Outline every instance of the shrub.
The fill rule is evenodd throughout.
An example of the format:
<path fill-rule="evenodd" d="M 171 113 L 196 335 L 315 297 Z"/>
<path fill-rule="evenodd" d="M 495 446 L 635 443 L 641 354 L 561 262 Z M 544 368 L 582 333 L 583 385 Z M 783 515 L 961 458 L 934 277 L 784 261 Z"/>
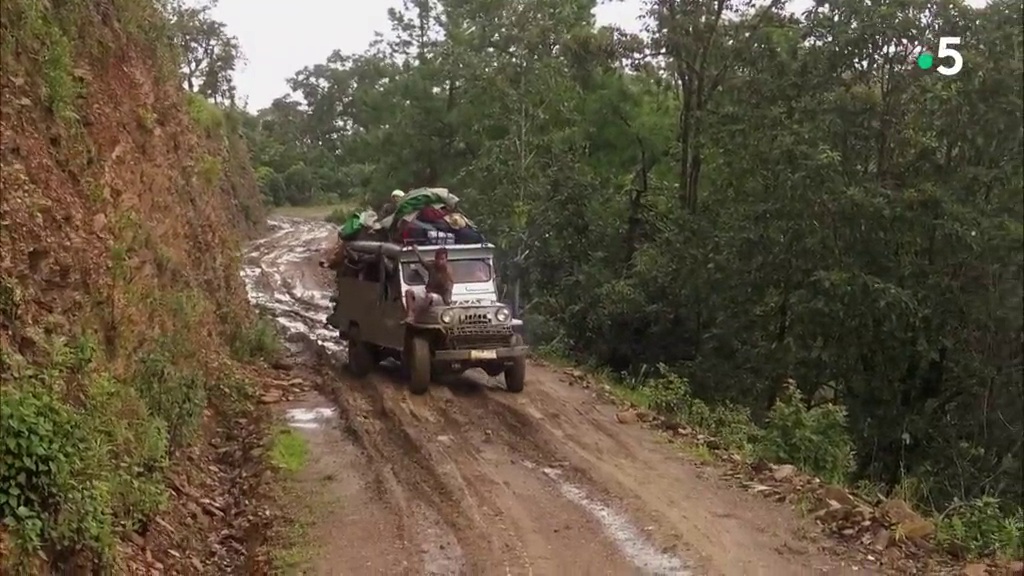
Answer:
<path fill-rule="evenodd" d="M 96 448 L 96 454 L 105 464 L 106 473 L 104 477 L 109 500 L 109 510 L 114 526 L 120 530 L 136 530 L 166 505 L 167 499 L 164 477 L 168 464 L 168 429 L 161 420 L 152 416 L 145 403 L 131 387 L 117 381 L 107 375 L 103 375 L 92 382 L 85 402 L 81 410 L 83 430 Z"/>
<path fill-rule="evenodd" d="M 759 433 L 755 448 L 757 455 L 772 462 L 792 464 L 805 471 L 816 475 L 829 482 L 840 483 L 845 481 L 854 464 L 853 444 L 847 431 L 845 410 L 838 406 L 827 404 L 808 409 L 795 386 L 787 386 L 779 401 L 772 407 L 763 430 Z"/>
<path fill-rule="evenodd" d="M 937 541 L 946 548 L 959 548 L 967 552 L 968 556 L 979 557 L 997 554 L 1013 559 L 1024 558 L 1024 510 L 1018 508 L 1014 514 L 1007 514 L 997 498 L 983 497 L 967 502 L 954 502 L 949 511 L 938 519 Z"/>
<path fill-rule="evenodd" d="M 58 564 L 75 552 L 86 552 L 102 567 L 111 566 L 114 537 L 123 531 L 137 530 L 168 503 L 165 479 L 170 441 L 182 444 L 195 432 L 206 401 L 201 379 L 190 374 L 171 370 L 168 357 L 158 351 L 147 356 L 131 382 L 120 381 L 94 364 L 96 341 L 84 336 L 70 345 L 61 339 L 48 339 L 40 344 L 50 355 L 42 368 L 32 367 L 22 358 L 14 354 L 0 396 L 0 519 L 14 536 L 14 552 L 4 568 L 25 570 L 38 552 L 44 552 Z"/>
<path fill-rule="evenodd" d="M 201 128 L 206 135 L 211 137 L 221 133 L 225 125 L 225 119 L 223 111 L 213 103 L 207 100 L 200 95 L 189 92 L 186 96 L 186 105 L 189 115 L 198 127 Z"/>
<path fill-rule="evenodd" d="M 49 389 L 29 380 L 26 386 L 7 385 L 0 392 L 0 517 L 13 532 L 17 550 L 26 554 L 45 546 L 59 552 L 69 549 L 85 549 L 103 558 L 112 541 L 112 519 L 109 513 L 109 496 L 96 469 L 95 445 L 86 434 L 80 417 L 68 406 L 60 402 Z"/>
<path fill-rule="evenodd" d="M 220 181 L 222 170 L 222 164 L 219 158 L 208 155 L 203 155 L 198 162 L 198 175 L 202 183 L 208 187 L 212 187 Z"/>
<path fill-rule="evenodd" d="M 671 371 L 663 364 L 657 364 L 658 376 L 645 382 L 644 387 L 649 393 L 651 408 L 666 415 L 686 418 L 687 409 L 692 399 L 690 386 L 688 380 Z"/>
<path fill-rule="evenodd" d="M 272 360 L 279 351 L 279 345 L 278 336 L 273 321 L 266 318 L 261 317 L 250 325 L 235 331 L 231 344 L 231 351 L 235 358 L 242 361 L 256 359 Z"/>
<path fill-rule="evenodd" d="M 746 409 L 730 404 L 711 406 L 693 396 L 687 379 L 669 370 L 665 365 L 659 364 L 657 368 L 659 376 L 646 381 L 643 385 L 648 394 L 651 408 L 669 416 L 678 418 L 692 427 L 715 437 L 729 448 L 744 452 L 750 448 L 751 437 L 756 433 L 754 426 Z"/>
<path fill-rule="evenodd" d="M 342 207 L 338 207 L 331 211 L 328 215 L 324 217 L 325 221 L 339 226 L 343 225 L 351 215 L 351 210 Z"/>
<path fill-rule="evenodd" d="M 132 379 L 133 386 L 151 414 L 160 419 L 165 427 L 168 439 L 168 448 L 172 451 L 177 450 L 187 445 L 194 437 L 199 428 L 203 410 L 206 405 L 207 397 L 203 379 L 197 373 L 176 368 L 172 363 L 172 357 L 168 344 L 162 343 L 143 357 Z"/>

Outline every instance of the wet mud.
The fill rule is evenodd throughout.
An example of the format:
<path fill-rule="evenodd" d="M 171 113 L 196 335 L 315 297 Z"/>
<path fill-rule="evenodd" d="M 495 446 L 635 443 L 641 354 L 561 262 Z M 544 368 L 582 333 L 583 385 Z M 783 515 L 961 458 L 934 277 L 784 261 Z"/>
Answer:
<path fill-rule="evenodd" d="M 285 407 L 285 421 L 309 438 L 312 454 L 311 490 L 332 496 L 320 508 L 311 537 L 321 541 L 309 570 L 317 574 L 526 574 L 549 575 L 629 574 L 683 576 L 702 574 L 754 575 L 835 574 L 853 572 L 806 542 L 794 547 L 803 526 L 791 511 L 729 488 L 686 461 L 675 449 L 649 430 L 615 422 L 615 408 L 569 381 L 560 370 L 531 363 L 524 393 L 505 393 L 500 381 L 477 371 L 434 385 L 426 396 L 411 395 L 393 365 L 385 364 L 367 378 L 358 379 L 345 372 L 346 348 L 333 329 L 323 325 L 331 306 L 331 277 L 316 264 L 332 241 L 336 229 L 328 223 L 282 217 L 271 221 L 271 234 L 248 247 L 242 272 L 253 304 L 277 320 L 291 349 L 320 391 Z"/>

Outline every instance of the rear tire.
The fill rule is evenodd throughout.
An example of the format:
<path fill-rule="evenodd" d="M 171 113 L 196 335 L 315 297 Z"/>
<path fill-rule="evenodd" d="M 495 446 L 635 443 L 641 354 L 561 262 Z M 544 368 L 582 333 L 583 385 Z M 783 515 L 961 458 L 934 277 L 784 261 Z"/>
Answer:
<path fill-rule="evenodd" d="M 526 360 L 525 356 L 515 357 L 511 366 L 507 367 L 504 371 L 504 378 L 507 391 L 513 393 L 519 393 L 523 391 L 525 384 L 526 364 Z M 515 347 L 523 344 L 522 336 L 515 334 L 511 341 L 511 346 Z"/>
<path fill-rule="evenodd" d="M 354 375 L 360 378 L 367 376 L 372 370 L 375 364 L 373 352 L 369 344 L 362 341 L 358 325 L 353 325 L 349 327 L 348 336 L 348 368 Z"/>
<path fill-rule="evenodd" d="M 405 362 L 409 375 L 409 387 L 411 392 L 418 395 L 427 393 L 431 379 L 431 356 L 430 345 L 427 339 L 421 336 L 414 335 L 407 340 L 407 348 L 405 352 Z"/>

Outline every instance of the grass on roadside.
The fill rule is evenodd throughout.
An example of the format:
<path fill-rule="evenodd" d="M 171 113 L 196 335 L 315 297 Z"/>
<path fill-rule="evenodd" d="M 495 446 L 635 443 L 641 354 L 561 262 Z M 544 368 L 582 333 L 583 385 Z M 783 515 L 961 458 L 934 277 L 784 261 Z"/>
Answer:
<path fill-rule="evenodd" d="M 313 548 L 303 543 L 308 542 L 308 523 L 300 518 L 295 518 L 290 523 L 286 532 L 281 535 L 283 542 L 272 552 L 272 563 L 275 574 L 304 574 L 303 567 L 308 565 L 313 556 Z"/>
<path fill-rule="evenodd" d="M 313 510 L 308 495 L 296 494 L 285 478 L 283 484 L 282 502 L 292 504 L 287 511 L 288 520 L 274 539 L 276 543 L 272 551 L 272 561 L 275 574 L 304 574 L 302 568 L 308 564 L 314 552 L 308 534 Z M 309 446 L 303 437 L 290 428 L 281 427 L 273 431 L 268 458 L 272 466 L 287 476 L 297 474 L 306 466 L 310 452 Z"/>
<path fill-rule="evenodd" d="M 281 346 L 274 323 L 270 318 L 260 317 L 248 326 L 241 326 L 236 329 L 230 342 L 230 349 L 235 359 L 244 362 L 259 359 L 269 362 L 276 358 L 281 350 Z"/>
<path fill-rule="evenodd" d="M 336 211 L 347 214 L 353 210 L 353 204 L 349 203 L 337 203 L 333 204 L 308 206 L 286 206 L 276 207 L 271 210 L 271 215 L 322 220 Z"/>
<path fill-rule="evenodd" d="M 296 473 L 304 467 L 309 455 L 309 448 L 305 439 L 291 429 L 285 428 L 280 428 L 273 434 L 270 452 L 270 461 L 275 467 L 288 473 Z"/>

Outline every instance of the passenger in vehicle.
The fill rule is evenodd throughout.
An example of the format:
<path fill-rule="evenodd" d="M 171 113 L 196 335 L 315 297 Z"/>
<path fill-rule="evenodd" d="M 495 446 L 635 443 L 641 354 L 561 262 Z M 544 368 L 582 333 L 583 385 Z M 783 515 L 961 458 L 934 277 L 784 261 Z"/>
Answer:
<path fill-rule="evenodd" d="M 343 265 L 345 256 L 344 247 L 344 242 L 339 239 L 328 255 L 327 259 L 320 259 L 318 263 L 320 267 L 338 271 Z"/>
<path fill-rule="evenodd" d="M 390 200 L 382 206 L 378 213 L 380 219 L 386 218 L 395 212 L 404 195 L 403 191 L 395 189 L 391 194 Z"/>
<path fill-rule="evenodd" d="M 425 286 L 408 289 L 405 294 L 405 302 L 407 313 L 405 323 L 412 323 L 416 315 L 432 306 L 441 304 L 450 305 L 454 283 L 447 257 L 447 249 L 439 248 L 435 251 L 433 261 L 429 262 L 422 255 L 417 246 L 413 245 L 413 249 L 424 269 L 427 273 L 427 280 Z"/>

